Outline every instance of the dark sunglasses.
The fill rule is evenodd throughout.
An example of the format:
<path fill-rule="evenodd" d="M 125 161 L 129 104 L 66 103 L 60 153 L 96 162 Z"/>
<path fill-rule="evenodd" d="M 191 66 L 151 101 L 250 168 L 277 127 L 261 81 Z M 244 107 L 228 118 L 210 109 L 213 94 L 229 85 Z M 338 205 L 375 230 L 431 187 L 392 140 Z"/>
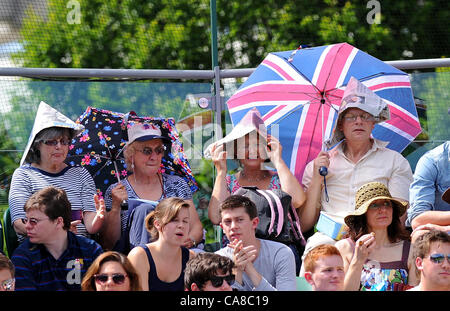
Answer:
<path fill-rule="evenodd" d="M 55 146 L 59 143 L 58 142 L 62 145 L 66 146 L 70 144 L 71 141 L 69 139 L 64 138 L 57 140 L 58 139 L 45 140 L 41 141 L 46 145 L 51 146 Z"/>
<path fill-rule="evenodd" d="M 15 278 L 11 278 L 6 280 L 1 283 L 0 284 L 2 289 L 3 287 L 3 290 L 7 291 L 11 291 L 15 283 Z"/>
<path fill-rule="evenodd" d="M 158 155 L 160 155 L 164 153 L 165 149 L 165 147 L 163 146 L 159 147 L 155 147 L 157 148 L 153 149 L 149 147 L 145 147 L 141 150 L 138 150 L 142 153 L 147 156 L 151 156 L 153 153 L 154 152 Z"/>
<path fill-rule="evenodd" d="M 442 264 L 445 259 L 445 256 L 447 259 L 447 261 L 450 265 L 450 254 L 446 254 L 448 255 L 446 256 L 445 255 L 440 253 L 435 253 L 437 254 L 433 254 L 429 257 L 432 262 L 438 264 Z"/>
<path fill-rule="evenodd" d="M 114 283 L 118 285 L 123 284 L 127 275 L 122 274 L 118 273 L 116 273 L 111 275 L 105 274 L 96 274 L 95 273 L 94 278 L 97 283 L 104 284 L 107 282 L 110 277 L 111 277 Z"/>
<path fill-rule="evenodd" d="M 212 276 L 211 279 L 211 283 L 213 287 L 221 287 L 223 284 L 224 279 L 230 286 L 235 283 L 235 276 L 233 275 L 228 275 L 226 276 Z"/>
<path fill-rule="evenodd" d="M 37 225 L 38 223 L 44 220 L 50 219 L 48 217 L 43 219 L 31 218 L 22 218 L 21 220 L 24 225 L 26 225 L 28 222 L 33 226 Z"/>

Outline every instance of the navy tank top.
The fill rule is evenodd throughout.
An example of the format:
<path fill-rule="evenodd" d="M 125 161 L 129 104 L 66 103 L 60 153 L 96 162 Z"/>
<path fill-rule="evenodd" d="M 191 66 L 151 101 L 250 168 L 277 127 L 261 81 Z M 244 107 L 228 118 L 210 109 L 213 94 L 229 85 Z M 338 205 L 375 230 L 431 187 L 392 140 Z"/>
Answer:
<path fill-rule="evenodd" d="M 169 283 L 162 281 L 158 278 L 155 264 L 150 251 L 147 246 L 141 246 L 146 252 L 149 261 L 150 269 L 148 277 L 148 285 L 150 291 L 184 291 L 184 273 L 187 261 L 189 260 L 189 251 L 186 247 L 181 247 L 182 251 L 182 269 L 179 277 L 174 281 Z"/>

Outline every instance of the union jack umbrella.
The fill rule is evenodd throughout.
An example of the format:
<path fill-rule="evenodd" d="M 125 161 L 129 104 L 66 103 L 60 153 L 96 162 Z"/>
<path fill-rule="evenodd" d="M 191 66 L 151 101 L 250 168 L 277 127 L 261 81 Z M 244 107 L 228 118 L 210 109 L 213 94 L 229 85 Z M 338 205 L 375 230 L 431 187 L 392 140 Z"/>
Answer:
<path fill-rule="evenodd" d="M 270 53 L 227 102 L 228 108 L 233 125 L 237 124 L 250 108 L 256 107 L 260 112 L 269 132 L 280 140 L 283 147 L 283 159 L 300 182 L 306 164 L 315 158 L 323 147 L 323 142 L 330 137 L 336 121 L 341 100 L 348 81 L 353 76 L 379 96 L 386 100 L 389 106 L 391 117 L 388 121 L 376 124 L 372 134 L 375 138 L 389 142 L 388 148 L 401 152 L 421 131 L 410 82 L 407 74 L 360 50 L 346 43 L 309 48 L 300 47 L 296 50 Z"/>

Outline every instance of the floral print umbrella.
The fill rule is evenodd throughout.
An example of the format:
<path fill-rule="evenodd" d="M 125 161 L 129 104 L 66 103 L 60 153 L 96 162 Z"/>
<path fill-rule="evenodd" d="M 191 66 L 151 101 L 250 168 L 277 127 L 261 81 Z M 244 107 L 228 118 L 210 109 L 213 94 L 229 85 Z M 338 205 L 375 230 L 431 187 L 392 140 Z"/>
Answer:
<path fill-rule="evenodd" d="M 131 127 L 134 123 L 151 123 L 160 128 L 163 136 L 169 137 L 172 141 L 172 145 L 165 154 L 162 161 L 160 172 L 172 175 L 178 175 L 184 178 L 190 187 L 192 193 L 198 190 L 198 187 L 187 159 L 185 155 L 181 141 L 175 125 L 175 121 L 173 118 L 139 117 L 133 111 L 127 114 L 94 108 L 89 106 L 83 114 L 77 119 L 76 123 L 82 124 L 86 129 L 72 140 L 72 144 L 69 147 L 69 153 L 67 159 L 68 165 L 80 165 L 86 168 L 90 172 L 94 179 L 99 194 L 103 195 L 108 187 L 126 177 L 128 173 L 125 161 L 123 157 L 123 149 L 127 141 L 127 128 Z"/>

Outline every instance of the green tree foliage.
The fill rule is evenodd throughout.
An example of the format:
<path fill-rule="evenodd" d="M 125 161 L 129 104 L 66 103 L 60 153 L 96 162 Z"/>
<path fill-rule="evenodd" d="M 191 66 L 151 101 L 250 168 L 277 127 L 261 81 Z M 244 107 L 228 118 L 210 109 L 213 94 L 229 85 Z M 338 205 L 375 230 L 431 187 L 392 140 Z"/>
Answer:
<path fill-rule="evenodd" d="M 449 55 L 450 34 L 446 26 L 450 17 L 450 2 L 443 0 L 394 1 L 290 0 L 281 1 L 277 0 L 217 0 L 217 15 L 219 54 L 219 65 L 223 68 L 256 67 L 267 53 L 274 51 L 296 49 L 300 43 L 316 46 L 340 42 L 347 42 L 370 54 L 383 60 L 415 58 L 431 58 Z M 183 69 L 211 69 L 210 30 L 210 0 L 80 0 L 79 23 L 73 22 L 74 7 L 66 7 L 66 1 L 49 0 L 48 16 L 43 19 L 29 9 L 22 28 L 22 34 L 26 47 L 25 52 L 18 55 L 26 67 L 120 68 Z M 374 16 L 372 2 L 378 2 L 380 6 L 379 24 L 367 22 Z"/>
<path fill-rule="evenodd" d="M 14 171 L 17 167 L 17 163 L 19 162 L 19 154 L 11 150 L 15 150 L 14 144 L 12 140 L 9 136 L 3 125 L 0 125 L 0 189 L 0 205 L 6 204 L 8 200 L 8 194 L 11 176 Z M 1 210 L 0 213 L 1 216 Z"/>
<path fill-rule="evenodd" d="M 188 1 L 168 0 L 149 1 L 145 0 L 80 0 L 79 23 L 73 19 L 75 13 L 73 7 L 66 8 L 66 2 L 56 0 L 49 0 L 48 18 L 43 18 L 30 10 L 22 28 L 23 39 L 26 44 L 26 51 L 17 56 L 25 61 L 24 66 L 31 67 L 64 68 L 68 67 L 79 68 L 140 68 L 165 69 L 204 69 L 211 67 L 204 61 L 209 59 L 209 2 L 204 0 L 192 0 Z"/>

